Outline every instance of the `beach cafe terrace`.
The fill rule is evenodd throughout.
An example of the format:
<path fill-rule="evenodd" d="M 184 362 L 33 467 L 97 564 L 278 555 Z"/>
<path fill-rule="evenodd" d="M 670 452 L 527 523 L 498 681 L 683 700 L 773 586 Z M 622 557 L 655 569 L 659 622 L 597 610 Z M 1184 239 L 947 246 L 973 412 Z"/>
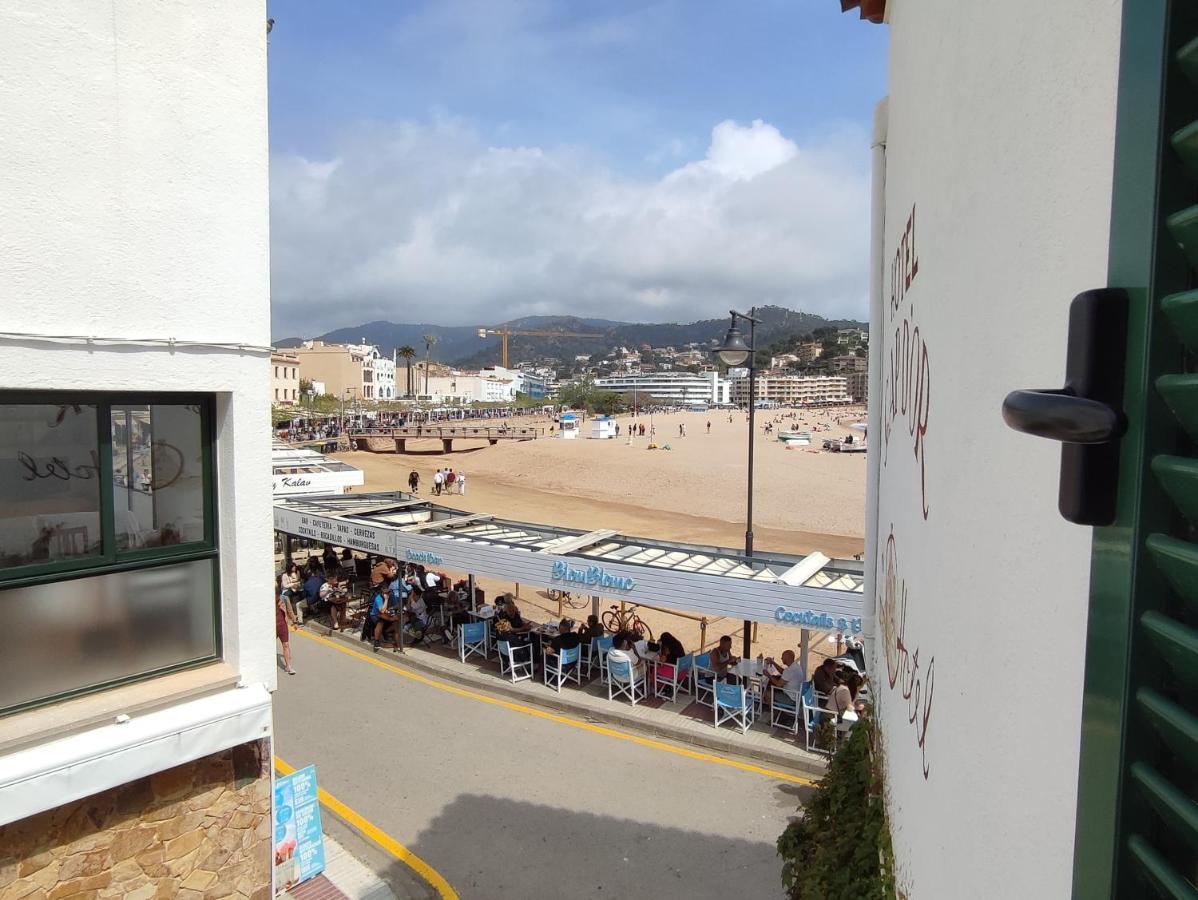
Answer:
<path fill-rule="evenodd" d="M 748 558 L 736 550 L 627 536 L 608 530 L 585 531 L 502 519 L 488 514 L 468 514 L 401 492 L 327 496 L 275 497 L 274 515 L 275 531 L 399 560 L 542 587 L 698 613 L 859 636 L 863 627 L 863 564 L 854 560 L 833 560 L 817 552 L 803 557 L 770 552 Z"/>

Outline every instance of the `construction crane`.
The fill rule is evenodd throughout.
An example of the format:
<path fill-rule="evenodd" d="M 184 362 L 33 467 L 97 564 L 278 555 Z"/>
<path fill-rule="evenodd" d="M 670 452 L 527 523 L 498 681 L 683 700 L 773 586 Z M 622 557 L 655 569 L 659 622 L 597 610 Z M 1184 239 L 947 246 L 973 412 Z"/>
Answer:
<path fill-rule="evenodd" d="M 574 337 L 579 338 L 602 338 L 606 336 L 601 333 L 583 333 L 545 330 L 516 330 L 504 328 L 491 328 L 479 327 L 478 336 L 483 339 L 489 336 L 501 336 L 501 366 L 507 369 L 509 365 L 509 337 L 514 336 Z"/>

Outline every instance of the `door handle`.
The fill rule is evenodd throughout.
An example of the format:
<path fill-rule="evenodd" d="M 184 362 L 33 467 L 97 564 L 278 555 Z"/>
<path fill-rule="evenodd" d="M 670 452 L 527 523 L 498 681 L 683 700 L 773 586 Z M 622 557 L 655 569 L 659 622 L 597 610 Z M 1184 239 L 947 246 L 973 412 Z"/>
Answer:
<path fill-rule="evenodd" d="M 1120 439 L 1127 428 L 1122 406 L 1126 356 L 1127 293 L 1121 289 L 1109 288 L 1082 292 L 1070 304 L 1065 386 L 1059 389 L 1013 391 L 1004 399 L 1002 415 L 1009 427 L 1022 432 L 1063 442 L 1058 507 L 1064 519 L 1077 524 L 1099 526 L 1113 523 L 1116 509 Z"/>

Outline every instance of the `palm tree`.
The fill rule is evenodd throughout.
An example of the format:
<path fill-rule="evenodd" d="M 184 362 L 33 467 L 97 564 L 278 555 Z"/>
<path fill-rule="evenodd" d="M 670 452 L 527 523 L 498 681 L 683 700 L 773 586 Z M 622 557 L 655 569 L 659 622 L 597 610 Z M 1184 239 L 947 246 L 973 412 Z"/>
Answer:
<path fill-rule="evenodd" d="M 397 349 L 398 355 L 405 360 L 407 372 L 407 382 L 406 397 L 410 398 L 413 396 L 412 385 L 412 360 L 416 355 L 416 350 L 409 345 L 405 345 Z"/>
<path fill-rule="evenodd" d="M 429 396 L 429 364 L 431 356 L 431 349 L 439 339 L 435 335 L 427 334 L 422 338 L 426 345 L 425 376 L 425 396 Z"/>

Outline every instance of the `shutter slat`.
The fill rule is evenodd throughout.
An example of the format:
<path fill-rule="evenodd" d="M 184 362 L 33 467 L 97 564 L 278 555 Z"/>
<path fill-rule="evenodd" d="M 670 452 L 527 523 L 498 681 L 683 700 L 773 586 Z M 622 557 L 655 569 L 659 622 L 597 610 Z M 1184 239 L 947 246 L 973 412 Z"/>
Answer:
<path fill-rule="evenodd" d="M 1161 301 L 1161 307 L 1174 331 L 1191 352 L 1198 352 L 1198 289 L 1172 295 Z"/>
<path fill-rule="evenodd" d="M 1152 460 L 1151 467 L 1153 472 L 1174 503 L 1191 523 L 1198 524 L 1198 460 L 1182 457 L 1161 455 Z"/>
<path fill-rule="evenodd" d="M 1162 657 L 1178 678 L 1191 688 L 1198 686 L 1198 632 L 1159 612 L 1149 611 L 1141 617 L 1140 622 L 1146 633 Z"/>
<path fill-rule="evenodd" d="M 1163 398 L 1178 421 L 1194 441 L 1198 439 L 1198 375 L 1186 374 L 1161 375 L 1155 382 L 1156 388 Z"/>
<path fill-rule="evenodd" d="M 1182 70 L 1193 85 L 1198 88 L 1198 37 L 1196 37 L 1181 48 L 1176 54 L 1176 58 Z"/>
<path fill-rule="evenodd" d="M 1171 143 L 1175 151 L 1186 167 L 1190 174 L 1198 177 L 1198 122 L 1194 122 L 1174 133 L 1171 138 Z"/>
<path fill-rule="evenodd" d="M 1137 705 L 1146 720 L 1173 754 L 1180 759 L 1198 761 L 1198 718 L 1177 704 L 1151 688 L 1140 688 L 1136 694 Z"/>
<path fill-rule="evenodd" d="M 1174 588 L 1180 598 L 1193 608 L 1198 608 L 1198 546 L 1175 538 L 1160 534 L 1152 534 L 1147 538 L 1146 545 L 1157 567 Z"/>
<path fill-rule="evenodd" d="M 1198 892 L 1191 883 L 1178 873 L 1161 854 L 1156 851 L 1150 843 L 1138 834 L 1133 834 L 1128 841 L 1128 849 L 1133 857 L 1140 866 L 1142 872 L 1156 888 L 1161 896 L 1175 900 L 1198 900 Z"/>
<path fill-rule="evenodd" d="M 1191 266 L 1198 269 L 1198 204 L 1179 211 L 1169 216 L 1166 220 L 1167 227 L 1176 242 L 1182 249 Z"/>
<path fill-rule="evenodd" d="M 1141 761 L 1131 765 L 1130 772 L 1132 780 L 1140 789 L 1148 801 L 1170 828 L 1188 842 L 1192 846 L 1198 848 L 1198 805 L 1152 767 Z"/>

